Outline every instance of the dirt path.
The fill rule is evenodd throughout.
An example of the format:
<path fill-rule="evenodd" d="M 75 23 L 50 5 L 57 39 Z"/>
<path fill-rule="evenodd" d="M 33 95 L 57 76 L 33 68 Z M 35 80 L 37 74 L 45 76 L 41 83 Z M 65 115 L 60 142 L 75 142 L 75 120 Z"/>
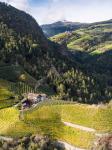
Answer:
<path fill-rule="evenodd" d="M 95 129 L 86 127 L 79 125 L 68 122 L 62 122 L 67 126 L 72 127 L 78 129 L 89 132 L 94 132 L 95 134 L 96 130 Z"/>
<path fill-rule="evenodd" d="M 100 137 L 99 138 L 104 136 L 108 136 L 110 134 L 108 133 L 98 133 L 95 129 L 86 127 L 84 126 L 79 125 L 68 122 L 64 122 L 63 120 L 64 125 L 77 129 L 84 130 L 82 131 L 94 133 L 96 136 L 96 137 Z"/>
<path fill-rule="evenodd" d="M 68 122 L 63 121 L 63 123 L 67 126 L 78 129 L 89 132 L 96 132 L 96 130 L 91 128 L 86 127 L 79 125 Z"/>

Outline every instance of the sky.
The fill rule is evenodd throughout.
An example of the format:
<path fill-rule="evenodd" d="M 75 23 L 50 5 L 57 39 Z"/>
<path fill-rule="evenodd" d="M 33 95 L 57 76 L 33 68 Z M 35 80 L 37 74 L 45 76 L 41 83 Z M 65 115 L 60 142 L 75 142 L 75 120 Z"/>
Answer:
<path fill-rule="evenodd" d="M 0 0 L 0 1 L 5 2 L 21 10 L 23 10 L 32 15 L 37 21 L 40 25 L 43 24 L 47 24 L 52 23 L 58 21 L 65 20 L 75 22 L 83 22 L 88 23 L 101 21 L 105 20 L 112 19 L 112 0 Z"/>

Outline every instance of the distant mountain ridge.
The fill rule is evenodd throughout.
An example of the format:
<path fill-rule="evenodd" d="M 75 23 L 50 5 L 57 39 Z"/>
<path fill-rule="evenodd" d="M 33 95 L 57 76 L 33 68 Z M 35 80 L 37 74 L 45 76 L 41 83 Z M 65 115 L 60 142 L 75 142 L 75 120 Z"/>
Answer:
<path fill-rule="evenodd" d="M 85 27 L 79 29 L 58 34 L 50 38 L 52 40 L 60 44 L 65 44 L 67 45 L 69 49 L 73 50 L 77 50 L 89 52 L 94 52 L 92 53 L 99 51 L 99 53 L 105 52 L 106 51 L 110 49 L 111 49 L 112 33 L 112 19 L 110 20 L 99 22 L 89 24 Z"/>
<path fill-rule="evenodd" d="M 106 24 L 112 23 L 112 19 L 108 19 L 110 20 L 101 21 L 92 23 L 89 24 L 92 25 L 96 25 L 100 24 L 104 24 L 108 23 Z"/>
<path fill-rule="evenodd" d="M 41 27 L 44 33 L 47 37 L 51 37 L 58 34 L 63 33 L 67 31 L 74 31 L 78 29 L 88 27 L 94 25 L 104 24 L 109 23 L 107 24 L 112 23 L 112 19 L 110 19 L 110 20 L 98 22 L 90 23 L 73 22 L 64 20 L 62 21 L 58 21 L 51 24 L 47 24 L 41 25 Z"/>
<path fill-rule="evenodd" d="M 55 35 L 61 33 L 68 31 L 72 31 L 76 29 L 80 29 L 79 28 L 87 26 L 87 24 L 86 23 L 72 22 L 64 20 L 65 21 L 60 21 L 50 24 L 43 25 L 41 26 L 43 31 L 47 37 L 50 37 Z"/>

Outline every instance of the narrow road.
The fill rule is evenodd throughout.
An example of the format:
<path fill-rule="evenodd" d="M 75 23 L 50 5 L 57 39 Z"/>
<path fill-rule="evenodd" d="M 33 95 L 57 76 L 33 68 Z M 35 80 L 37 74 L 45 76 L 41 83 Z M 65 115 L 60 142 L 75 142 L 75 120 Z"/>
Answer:
<path fill-rule="evenodd" d="M 62 122 L 67 126 L 72 127 L 78 129 L 89 132 L 96 132 L 96 130 L 95 129 L 82 126 L 75 124 L 67 122 Z"/>
<path fill-rule="evenodd" d="M 57 145 L 58 143 L 58 147 L 59 146 L 66 149 L 67 150 L 84 150 L 86 149 L 82 149 L 69 144 L 63 141 L 58 141 Z"/>
<path fill-rule="evenodd" d="M 79 125 L 68 122 L 64 122 L 63 120 L 64 125 L 68 126 L 73 128 L 82 130 L 86 132 L 90 132 L 95 133 L 96 136 L 100 138 L 104 136 L 108 136 L 110 134 L 108 133 L 98 133 L 95 129 L 86 127 Z"/>

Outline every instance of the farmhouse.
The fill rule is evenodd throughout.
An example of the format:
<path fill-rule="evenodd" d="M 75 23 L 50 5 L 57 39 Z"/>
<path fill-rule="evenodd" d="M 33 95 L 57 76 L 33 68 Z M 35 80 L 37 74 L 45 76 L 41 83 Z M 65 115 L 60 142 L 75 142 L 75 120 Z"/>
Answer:
<path fill-rule="evenodd" d="M 26 95 L 26 99 L 23 101 L 22 105 L 23 104 L 24 109 L 27 108 L 32 107 L 30 106 L 35 105 L 42 101 L 47 100 L 47 95 L 45 94 L 39 94 L 33 93 L 29 93 Z"/>
<path fill-rule="evenodd" d="M 28 93 L 27 98 L 27 99 L 33 103 L 35 103 L 46 100 L 47 99 L 47 95 L 45 94 L 38 94 L 32 93 Z"/>

